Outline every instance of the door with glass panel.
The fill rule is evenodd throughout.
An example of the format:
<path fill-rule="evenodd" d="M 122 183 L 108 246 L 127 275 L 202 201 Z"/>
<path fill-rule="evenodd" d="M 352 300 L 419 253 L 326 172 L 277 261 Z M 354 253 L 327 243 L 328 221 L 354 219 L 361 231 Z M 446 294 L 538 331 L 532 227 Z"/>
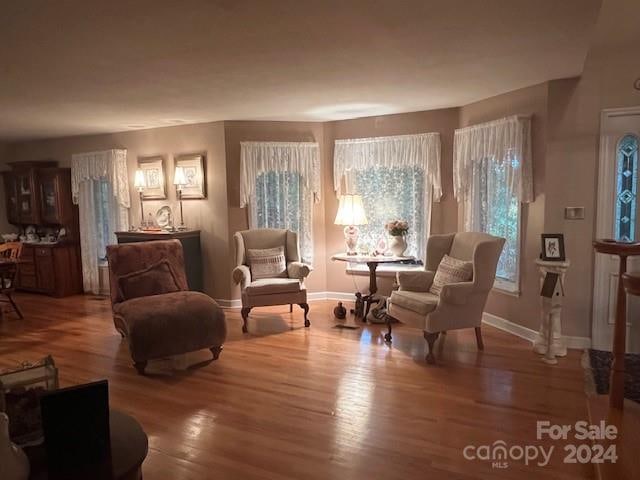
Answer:
<path fill-rule="evenodd" d="M 640 170 L 638 165 L 640 141 L 640 107 L 623 109 L 612 109 L 603 111 L 601 122 L 600 155 L 597 222 L 596 238 L 613 238 L 619 241 L 640 241 L 640 222 L 638 218 L 638 194 L 640 190 Z M 593 348 L 611 350 L 616 307 L 616 294 L 619 280 L 618 275 L 619 261 L 617 257 L 603 254 L 596 254 L 595 265 L 593 319 Z M 627 352 L 640 352 L 640 297 L 629 296 L 627 300 Z M 640 272 L 640 257 L 629 257 L 628 262 L 628 272 Z"/>

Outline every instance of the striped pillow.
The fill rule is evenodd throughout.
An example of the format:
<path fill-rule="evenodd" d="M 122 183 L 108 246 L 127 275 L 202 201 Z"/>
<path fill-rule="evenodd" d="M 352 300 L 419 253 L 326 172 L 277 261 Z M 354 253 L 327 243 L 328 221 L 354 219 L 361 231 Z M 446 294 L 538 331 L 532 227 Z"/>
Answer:
<path fill-rule="evenodd" d="M 464 261 L 451 257 L 445 254 L 438 267 L 432 284 L 430 288 L 430 293 L 440 295 L 443 285 L 448 284 L 462 282 L 471 280 L 473 275 L 473 267 L 472 262 Z"/>
<path fill-rule="evenodd" d="M 284 247 L 277 247 L 268 249 L 248 249 L 248 259 L 251 272 L 252 280 L 267 278 L 277 278 L 288 277 L 284 252 Z"/>

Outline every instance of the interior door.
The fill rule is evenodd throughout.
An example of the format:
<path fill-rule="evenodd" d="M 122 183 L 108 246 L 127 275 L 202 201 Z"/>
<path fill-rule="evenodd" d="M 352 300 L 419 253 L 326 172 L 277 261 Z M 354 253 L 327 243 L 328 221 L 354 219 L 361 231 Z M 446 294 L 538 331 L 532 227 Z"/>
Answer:
<path fill-rule="evenodd" d="M 613 238 L 620 241 L 640 241 L 640 220 L 638 216 L 638 194 L 640 190 L 640 170 L 638 165 L 640 142 L 640 107 L 626 109 L 613 109 L 603 111 L 601 122 L 600 157 L 598 200 L 598 210 L 596 232 L 596 238 Z M 618 257 L 604 254 L 596 254 L 595 263 L 593 319 L 593 346 L 598 349 L 611 350 L 616 306 L 616 295 L 618 284 Z M 640 297 L 629 296 L 627 300 L 627 352 L 640 352 Z M 628 272 L 640 272 L 640 257 L 629 257 L 628 262 Z"/>

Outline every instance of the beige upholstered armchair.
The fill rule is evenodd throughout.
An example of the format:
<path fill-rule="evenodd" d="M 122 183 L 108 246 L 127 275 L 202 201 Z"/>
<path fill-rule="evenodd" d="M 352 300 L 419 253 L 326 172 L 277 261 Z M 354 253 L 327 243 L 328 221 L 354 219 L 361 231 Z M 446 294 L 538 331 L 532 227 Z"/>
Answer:
<path fill-rule="evenodd" d="M 247 333 L 247 319 L 252 308 L 261 306 L 284 305 L 289 304 L 291 313 L 293 304 L 298 304 L 304 311 L 305 328 L 311 325 L 308 316 L 309 308 L 304 280 L 311 272 L 312 268 L 300 261 L 297 233 L 283 229 L 270 229 L 266 228 L 241 231 L 235 233 L 234 237 L 236 252 L 236 267 L 232 273 L 234 282 L 240 285 L 241 289 L 243 332 Z M 251 260 L 253 255 L 259 255 L 263 252 L 280 249 L 284 255 L 281 271 L 266 278 L 251 278 L 258 276 L 255 264 L 252 271 Z"/>
<path fill-rule="evenodd" d="M 494 283 L 497 265 L 505 240 L 501 238 L 482 233 L 462 232 L 453 234 L 433 235 L 428 239 L 427 248 L 426 270 L 414 272 L 398 272 L 397 279 L 400 288 L 391 295 L 388 308 L 388 332 L 385 336 L 386 341 L 391 342 L 391 323 L 392 319 L 423 330 L 428 346 L 427 363 L 434 363 L 434 344 L 440 333 L 455 329 L 468 328 L 475 328 L 477 345 L 480 350 L 484 348 L 481 333 L 481 319 L 488 295 Z M 439 293 L 433 293 L 432 287 L 439 265 L 445 254 L 462 261 L 472 262 L 472 278 L 468 281 L 444 284 Z"/>

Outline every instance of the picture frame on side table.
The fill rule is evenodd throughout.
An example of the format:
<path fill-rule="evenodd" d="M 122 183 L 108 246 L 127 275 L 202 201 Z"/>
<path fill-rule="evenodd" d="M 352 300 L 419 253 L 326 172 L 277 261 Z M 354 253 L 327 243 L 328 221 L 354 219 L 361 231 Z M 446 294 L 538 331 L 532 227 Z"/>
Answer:
<path fill-rule="evenodd" d="M 205 163 L 206 155 L 202 152 L 198 153 L 182 154 L 174 156 L 175 162 L 175 167 L 182 167 L 183 172 L 187 183 L 181 186 L 182 190 L 181 197 L 183 200 L 192 199 L 205 199 L 207 195 L 206 188 L 206 178 Z"/>
<path fill-rule="evenodd" d="M 544 261 L 555 261 L 562 262 L 566 260 L 565 254 L 564 235 L 562 234 L 541 234 L 541 249 L 542 247 L 541 258 Z"/>
<path fill-rule="evenodd" d="M 161 200 L 167 198 L 166 191 L 166 177 L 164 167 L 164 156 L 151 156 L 149 157 L 138 157 L 138 169 L 142 171 L 145 179 L 145 186 L 142 192 L 142 200 Z"/>

